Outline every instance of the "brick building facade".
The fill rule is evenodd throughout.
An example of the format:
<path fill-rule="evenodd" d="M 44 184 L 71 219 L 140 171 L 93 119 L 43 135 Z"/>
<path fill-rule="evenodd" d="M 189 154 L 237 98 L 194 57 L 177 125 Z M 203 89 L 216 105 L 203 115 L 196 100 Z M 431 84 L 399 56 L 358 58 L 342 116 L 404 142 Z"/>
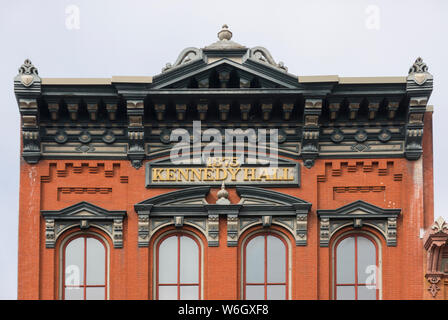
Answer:
<path fill-rule="evenodd" d="M 204 48 L 187 48 L 181 52 L 176 62 L 165 67 L 160 74 L 153 77 L 114 77 L 106 79 L 67 79 L 41 78 L 33 64 L 26 59 L 13 83 L 21 116 L 22 149 L 20 180 L 18 298 L 23 299 L 161 299 L 429 299 L 440 298 L 440 265 L 428 267 L 427 252 L 435 249 L 429 234 L 433 220 L 432 109 L 427 103 L 432 91 L 432 77 L 423 61 L 419 57 L 404 77 L 375 77 L 301 76 L 290 74 L 284 64 L 276 62 L 264 47 L 247 48 L 231 40 L 232 34 L 225 25 L 218 35 L 218 41 Z M 202 157 L 207 150 L 213 150 L 208 158 Z"/>

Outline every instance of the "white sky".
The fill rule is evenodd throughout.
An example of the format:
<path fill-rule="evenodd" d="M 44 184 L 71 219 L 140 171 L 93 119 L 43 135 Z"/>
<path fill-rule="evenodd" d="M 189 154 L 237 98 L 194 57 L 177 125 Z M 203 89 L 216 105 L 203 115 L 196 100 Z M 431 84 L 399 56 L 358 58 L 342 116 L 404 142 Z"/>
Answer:
<path fill-rule="evenodd" d="M 152 1 L 95 1 L 67 0 L 12 1 L 0 0 L 0 91 L 2 99 L 0 109 L 0 149 L 3 155 L 0 194 L 2 228 L 0 234 L 0 299 L 15 299 L 17 282 L 17 239 L 19 167 L 19 113 L 13 90 L 13 78 L 26 57 L 38 68 L 40 77 L 110 77 L 114 75 L 157 75 L 167 62 L 174 62 L 181 50 L 189 46 L 202 47 L 216 41 L 216 35 L 222 24 L 227 23 L 233 33 L 233 40 L 248 47 L 265 46 L 276 61 L 283 61 L 291 73 L 299 75 L 380 76 L 406 76 L 410 67 L 418 56 L 422 56 L 434 78 L 434 90 L 429 103 L 434 105 L 435 216 L 448 216 L 444 209 L 448 207 L 448 197 L 442 197 L 448 190 L 448 167 L 443 164 L 448 149 L 443 141 L 448 138 L 447 110 L 442 100 L 448 89 L 447 39 L 448 25 L 448 1 L 442 0 L 411 1 L 407 0 L 386 1 L 370 0 L 337 1 L 309 0 L 205 1 L 156 0 Z M 66 24 L 68 16 L 66 10 L 71 4 L 79 8 L 79 29 L 69 29 Z"/>

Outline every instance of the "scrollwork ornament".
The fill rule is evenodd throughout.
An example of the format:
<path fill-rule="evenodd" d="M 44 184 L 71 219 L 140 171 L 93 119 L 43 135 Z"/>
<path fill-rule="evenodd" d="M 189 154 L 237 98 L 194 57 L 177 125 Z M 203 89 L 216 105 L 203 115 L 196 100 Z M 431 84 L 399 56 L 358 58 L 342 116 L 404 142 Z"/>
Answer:
<path fill-rule="evenodd" d="M 432 275 L 427 275 L 427 280 L 429 283 L 430 284 L 428 290 L 431 294 L 434 299 L 440 289 L 438 283 L 439 283 L 441 279 L 441 275 L 435 274 L 430 274 Z"/>

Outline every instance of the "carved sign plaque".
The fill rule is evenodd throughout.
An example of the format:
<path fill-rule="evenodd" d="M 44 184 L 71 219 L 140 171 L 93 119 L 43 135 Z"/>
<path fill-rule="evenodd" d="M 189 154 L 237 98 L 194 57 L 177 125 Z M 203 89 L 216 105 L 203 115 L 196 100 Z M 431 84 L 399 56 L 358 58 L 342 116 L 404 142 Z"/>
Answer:
<path fill-rule="evenodd" d="M 174 187 L 201 185 L 213 185 L 220 186 L 223 182 L 227 185 L 241 185 L 274 186 L 300 186 L 300 167 L 299 163 L 280 163 L 276 166 L 271 166 L 258 163 L 254 164 L 239 164 L 235 158 L 227 158 L 210 158 L 207 164 L 196 165 L 192 164 L 152 163 L 146 163 L 146 187 Z"/>

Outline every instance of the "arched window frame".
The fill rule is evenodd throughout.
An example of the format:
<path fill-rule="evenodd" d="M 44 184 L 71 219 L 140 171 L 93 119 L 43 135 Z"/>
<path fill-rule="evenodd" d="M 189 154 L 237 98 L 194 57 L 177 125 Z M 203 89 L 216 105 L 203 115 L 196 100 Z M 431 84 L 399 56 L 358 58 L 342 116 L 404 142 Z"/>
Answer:
<path fill-rule="evenodd" d="M 273 225 L 278 225 L 288 230 L 295 238 L 296 246 L 307 246 L 307 221 L 311 204 L 301 199 L 275 191 L 255 187 L 243 186 L 237 186 L 236 190 L 241 200 L 238 204 L 209 204 L 206 199 L 210 192 L 210 186 L 200 186 L 187 188 L 166 193 L 141 201 L 133 206 L 138 216 L 138 247 L 147 247 L 155 233 L 161 228 L 173 224 L 179 228 L 185 225 L 190 225 L 195 227 L 205 236 L 210 247 L 219 246 L 219 216 L 227 216 L 227 247 L 238 246 L 240 236 L 249 228 L 261 223 L 266 227 Z"/>
<path fill-rule="evenodd" d="M 154 241 L 153 260 L 153 300 L 159 300 L 158 291 L 159 285 L 158 281 L 159 275 L 159 250 L 160 246 L 164 240 L 170 237 L 175 236 L 186 236 L 192 239 L 198 245 L 199 253 L 199 275 L 198 279 L 199 293 L 198 300 L 204 300 L 204 249 L 203 240 L 195 232 L 185 229 L 180 230 L 174 229 L 175 230 L 162 230 L 160 235 L 156 237 Z M 178 261 L 178 280 L 177 284 L 178 290 L 178 298 L 179 296 L 179 289 L 180 285 L 179 278 L 179 259 Z M 180 253 L 178 249 L 178 258 Z"/>
<path fill-rule="evenodd" d="M 291 265 L 292 257 L 291 245 L 291 241 L 285 232 L 272 228 L 267 229 L 263 228 L 264 229 L 257 229 L 249 232 L 241 238 L 240 247 L 240 299 L 246 299 L 245 291 L 246 289 L 246 248 L 248 243 L 254 238 L 258 236 L 266 236 L 270 235 L 280 239 L 285 246 L 286 253 L 285 255 L 286 259 L 285 266 L 285 280 L 286 286 L 285 291 L 285 300 L 290 300 L 292 295 L 292 287 L 290 279 L 292 279 L 292 269 Z M 266 264 L 266 242 L 265 244 L 265 253 L 264 257 L 265 263 L 265 298 L 266 296 L 266 271 L 267 273 Z"/>
<path fill-rule="evenodd" d="M 45 244 L 46 248 L 54 248 L 60 237 L 67 231 L 75 227 L 79 227 L 84 230 L 94 227 L 102 230 L 112 241 L 114 248 L 123 248 L 123 223 L 126 216 L 126 211 L 116 210 L 108 210 L 84 201 L 83 201 L 60 210 L 41 210 L 41 214 L 45 221 Z"/>
<path fill-rule="evenodd" d="M 337 231 L 344 227 L 350 226 L 359 229 L 365 226 L 375 229 L 382 234 L 388 246 L 396 246 L 397 242 L 397 220 L 402 209 L 385 209 L 361 200 L 358 200 L 336 209 L 318 209 L 317 214 L 320 220 L 320 247 L 327 247 L 331 239 Z"/>
<path fill-rule="evenodd" d="M 337 247 L 341 241 L 349 237 L 358 236 L 366 238 L 372 242 L 375 246 L 377 271 L 376 278 L 376 300 L 381 300 L 383 292 L 382 289 L 382 249 L 383 245 L 382 242 L 378 236 L 369 230 L 344 230 L 331 239 L 331 295 L 330 293 L 332 299 L 335 300 L 338 298 L 336 293 L 337 289 L 336 281 L 337 269 L 337 255 L 336 253 Z M 356 258 L 355 259 L 355 263 L 357 263 Z"/>
<path fill-rule="evenodd" d="M 61 301 L 65 299 L 65 254 L 66 248 L 70 242 L 78 238 L 82 237 L 89 238 L 93 238 L 97 240 L 104 246 L 105 250 L 105 300 L 110 300 L 110 259 L 111 247 L 108 240 L 99 232 L 91 231 L 80 231 L 68 230 L 68 234 L 67 234 L 60 239 L 59 252 L 59 270 L 58 274 L 59 282 L 59 292 L 58 297 Z M 86 267 L 86 260 L 84 260 L 84 268 Z M 84 278 L 87 275 L 84 269 Z M 85 296 L 85 288 L 84 289 L 84 298 Z"/>

